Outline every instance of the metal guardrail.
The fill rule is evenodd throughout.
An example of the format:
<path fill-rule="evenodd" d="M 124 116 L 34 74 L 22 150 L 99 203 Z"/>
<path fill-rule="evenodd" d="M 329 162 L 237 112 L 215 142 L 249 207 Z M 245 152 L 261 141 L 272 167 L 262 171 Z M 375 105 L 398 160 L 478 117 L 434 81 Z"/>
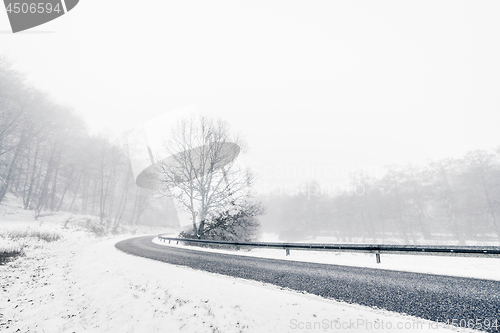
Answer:
<path fill-rule="evenodd" d="M 398 254 L 456 256 L 479 257 L 487 257 L 500 258 L 500 246 L 439 246 L 417 245 L 392 245 L 370 244 L 331 244 L 309 243 L 289 243 L 267 242 L 245 242 L 219 241 L 196 239 L 174 238 L 160 235 L 157 237 L 164 242 L 171 241 L 191 243 L 233 246 L 239 250 L 241 247 L 260 248 L 285 249 L 287 257 L 290 253 L 290 250 L 323 251 L 375 253 L 377 263 L 380 263 L 380 254 Z"/>

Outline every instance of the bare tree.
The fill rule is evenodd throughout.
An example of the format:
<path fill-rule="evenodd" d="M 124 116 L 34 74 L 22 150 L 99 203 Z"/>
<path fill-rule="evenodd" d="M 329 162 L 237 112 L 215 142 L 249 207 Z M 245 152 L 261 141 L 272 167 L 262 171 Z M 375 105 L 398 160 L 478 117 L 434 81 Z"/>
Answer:
<path fill-rule="evenodd" d="M 199 238 L 203 237 L 206 229 L 206 224 L 227 212 L 239 210 L 243 207 L 252 207 L 252 211 L 259 211 L 246 203 L 251 197 L 250 190 L 254 177 L 250 170 L 242 168 L 234 162 L 234 158 L 247 147 L 245 143 L 239 136 L 232 134 L 226 122 L 205 117 L 193 117 L 179 120 L 168 137 L 164 140 L 164 149 L 171 156 L 156 161 L 157 173 L 151 176 L 162 182 L 169 191 L 167 195 L 173 198 L 191 215 L 194 235 Z"/>

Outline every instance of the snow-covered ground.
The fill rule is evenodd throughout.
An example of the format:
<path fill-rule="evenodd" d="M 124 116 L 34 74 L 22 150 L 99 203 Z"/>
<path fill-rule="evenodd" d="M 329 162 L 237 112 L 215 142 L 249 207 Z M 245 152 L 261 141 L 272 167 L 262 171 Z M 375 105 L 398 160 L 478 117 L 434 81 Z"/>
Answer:
<path fill-rule="evenodd" d="M 28 238 L 8 241 L 9 246 L 24 246 L 25 255 L 0 267 L 0 280 L 2 295 L 0 299 L 0 331 L 5 332 L 177 332 L 351 332 L 355 331 L 370 332 L 440 332 L 465 331 L 457 328 L 439 327 L 435 323 L 386 311 L 324 299 L 320 297 L 287 290 L 271 285 L 213 274 L 133 256 L 121 252 L 113 246 L 118 241 L 135 235 L 130 234 L 115 236 L 96 237 L 76 224 L 66 223 L 69 215 L 61 214 L 43 217 L 38 221 L 33 221 L 31 213 L 14 209 L 6 210 L 0 208 L 0 233 L 5 236 L 8 231 L 29 229 L 36 230 L 40 229 L 58 234 L 63 238 L 54 242 Z M 6 243 L 6 237 L 0 237 Z"/>
<path fill-rule="evenodd" d="M 290 250 L 290 255 L 286 256 L 285 250 L 258 248 L 254 248 L 249 251 L 243 248 L 239 251 L 218 249 L 212 249 L 202 248 L 198 246 L 191 246 L 177 245 L 175 241 L 170 243 L 161 241 L 157 237 L 154 242 L 161 245 L 170 246 L 181 246 L 188 249 L 203 251 L 210 251 L 229 254 L 298 261 L 363 267 L 404 271 L 433 274 L 457 276 L 500 281 L 500 258 L 459 257 L 430 255 L 415 255 L 381 254 L 381 263 L 377 264 L 375 254 L 365 253 L 336 252 L 322 251 L 310 251 Z M 278 241 L 268 237 L 268 241 Z M 174 234 L 164 236 L 175 237 L 177 236 Z"/>

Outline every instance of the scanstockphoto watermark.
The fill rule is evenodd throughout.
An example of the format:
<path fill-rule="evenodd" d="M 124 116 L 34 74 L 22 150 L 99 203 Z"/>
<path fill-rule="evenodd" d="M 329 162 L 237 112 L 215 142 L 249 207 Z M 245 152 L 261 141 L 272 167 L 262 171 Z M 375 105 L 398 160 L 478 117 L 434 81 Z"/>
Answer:
<path fill-rule="evenodd" d="M 264 165 L 260 163 L 255 163 L 251 165 L 252 170 L 257 170 L 260 176 L 268 178 L 296 178 L 319 179 L 343 179 L 351 177 L 354 175 L 363 175 L 372 178 L 380 178 L 383 173 L 380 167 L 374 166 L 361 166 L 352 164 L 351 166 L 329 165 L 318 165 L 307 161 L 303 164 L 298 166 L 290 165 L 286 166 L 280 165 Z"/>
<path fill-rule="evenodd" d="M 373 321 L 366 319 L 361 319 L 344 321 L 337 319 L 334 320 L 330 319 L 326 319 L 315 321 L 302 321 L 295 319 L 291 319 L 290 322 L 289 328 L 293 330 L 330 330 L 334 331 L 339 330 L 351 330 L 355 331 L 358 330 L 362 331 L 371 330 L 393 330 L 397 331 L 406 330 L 420 330 L 425 331 L 429 329 L 437 329 L 433 327 L 428 323 L 421 321 L 389 321 L 379 320 Z"/>
<path fill-rule="evenodd" d="M 395 332 L 407 330 L 420 330 L 427 331 L 445 328 L 450 329 L 456 328 L 481 330 L 484 329 L 493 329 L 498 330 L 500 326 L 499 324 L 500 320 L 496 318 L 477 318 L 473 319 L 463 318 L 460 319 L 454 318 L 441 321 L 424 321 L 420 320 L 410 321 L 392 321 L 359 319 L 355 320 L 325 319 L 313 321 L 301 321 L 297 319 L 291 319 L 289 327 L 293 330 L 332 330 L 352 330 L 354 331 L 359 330 L 363 331 L 386 330 L 384 331 L 394 330 Z"/>
<path fill-rule="evenodd" d="M 41 25 L 57 18 L 67 13 L 71 10 L 78 4 L 79 0 L 4 0 L 5 7 L 11 26 L 13 33 L 19 32 L 25 30 Z"/>
<path fill-rule="evenodd" d="M 256 190 L 260 193 L 267 193 L 279 196 L 285 196 L 304 195 L 309 198 L 314 197 L 327 195 L 328 196 L 336 196 L 344 194 L 357 195 L 362 196 L 366 191 L 365 186 L 361 184 L 353 185 L 352 184 L 346 185 L 342 185 L 320 184 L 316 182 L 302 183 L 296 181 L 295 183 L 277 184 L 265 183 L 257 187 Z"/>

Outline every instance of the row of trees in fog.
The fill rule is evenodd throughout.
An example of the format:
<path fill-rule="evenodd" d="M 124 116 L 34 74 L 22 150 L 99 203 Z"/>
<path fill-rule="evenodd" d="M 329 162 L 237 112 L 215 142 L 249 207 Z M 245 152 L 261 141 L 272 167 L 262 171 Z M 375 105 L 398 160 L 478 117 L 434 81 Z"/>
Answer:
<path fill-rule="evenodd" d="M 464 245 L 468 241 L 500 240 L 500 148 L 493 151 L 480 150 L 472 151 L 459 159 L 445 159 L 422 165 L 395 166 L 390 168 L 384 177 L 378 179 L 359 174 L 352 177 L 352 185 L 355 190 L 333 196 L 321 193 L 320 185 L 314 182 L 306 184 L 293 195 L 268 196 L 268 214 L 264 218 L 263 225 L 270 231 L 279 233 L 282 240 L 294 240 L 311 236 L 323 235 L 336 236 L 339 241 L 386 242 L 396 239 L 407 243 L 432 242 L 453 239 Z"/>
<path fill-rule="evenodd" d="M 250 171 L 235 166 L 233 160 L 245 143 L 231 135 L 228 124 L 206 118 L 191 119 L 175 132 L 170 146 L 173 164 L 165 163 L 161 158 L 155 161 L 160 167 L 150 178 L 164 190 L 142 188 L 136 185 L 126 145 L 123 139 L 113 139 L 104 134 L 91 135 L 85 126 L 83 119 L 69 108 L 57 104 L 45 93 L 27 84 L 22 76 L 0 58 L 0 205 L 9 199 L 8 192 L 20 200 L 25 210 L 33 210 L 35 218 L 47 212 L 64 211 L 87 215 L 97 216 L 102 226 L 115 231 L 121 224 L 143 224 L 179 226 L 179 219 L 172 199 L 192 215 L 193 231 L 181 234 L 186 237 L 209 238 L 231 240 L 252 238 L 260 225 L 254 217 L 263 211 L 261 204 L 252 198 L 250 189 L 253 177 Z"/>
<path fill-rule="evenodd" d="M 394 166 L 381 179 L 359 174 L 352 177 L 352 184 L 356 191 L 333 195 L 323 194 L 318 183 L 305 183 L 298 193 L 291 195 L 270 195 L 263 199 L 267 213 L 259 219 L 264 231 L 279 233 L 282 240 L 292 241 L 318 235 L 335 236 L 339 241 L 386 242 L 396 238 L 406 243 L 433 242 L 443 239 L 454 239 L 463 244 L 467 241 L 500 240 L 500 149 L 492 151 L 478 150 L 470 152 L 459 159 L 445 159 L 422 165 Z M 24 78 L 0 58 L 0 206 L 9 198 L 8 193 L 16 195 L 27 210 L 32 210 L 36 218 L 45 212 L 61 210 L 98 216 L 100 221 L 115 227 L 122 223 L 135 224 L 144 221 L 176 225 L 178 221 L 172 206 L 168 206 L 164 198 L 154 198 L 152 191 L 142 189 L 135 185 L 130 162 L 122 140 L 113 140 L 105 135 L 90 135 L 82 118 L 69 108 L 56 103 L 45 93 L 27 84 Z M 219 236 L 221 228 L 239 229 L 241 225 L 228 227 L 242 209 L 235 213 L 229 209 L 207 220 L 202 213 L 198 221 L 209 232 Z M 245 219 L 262 213 L 263 208 L 249 205 Z M 230 184 L 219 171 L 216 181 L 222 189 Z M 204 233 L 197 225 L 193 222 L 195 235 Z M 236 206 L 234 198 L 228 198 L 232 207 Z M 253 219 L 250 224 L 258 226 Z"/>
<path fill-rule="evenodd" d="M 137 223 L 143 213 L 152 202 L 150 193 L 135 186 L 129 161 L 123 145 L 112 140 L 105 135 L 90 135 L 82 118 L 69 108 L 56 103 L 45 93 L 27 84 L 22 75 L 0 58 L 0 204 L 6 200 L 6 194 L 10 192 L 21 199 L 25 209 L 33 210 L 36 218 L 45 211 L 54 211 L 63 210 L 72 212 L 99 216 L 101 222 L 112 221 L 116 226 L 120 223 Z"/>

